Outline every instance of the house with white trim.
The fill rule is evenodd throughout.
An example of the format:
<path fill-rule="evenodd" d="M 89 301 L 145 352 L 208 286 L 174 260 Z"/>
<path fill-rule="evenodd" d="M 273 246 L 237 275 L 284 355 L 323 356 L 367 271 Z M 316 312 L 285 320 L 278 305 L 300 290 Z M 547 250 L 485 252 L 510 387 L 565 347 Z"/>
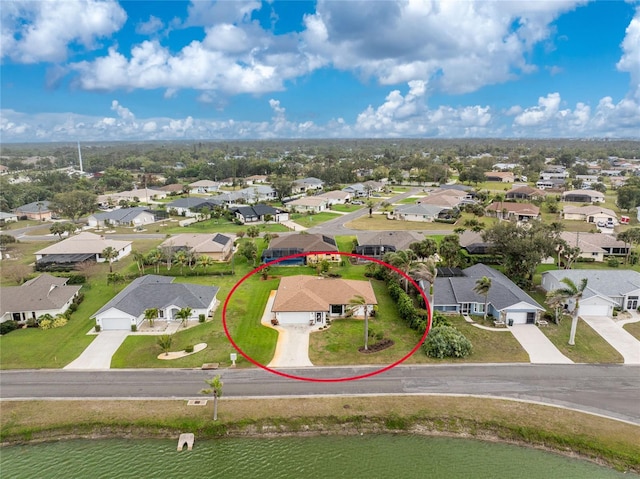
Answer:
<path fill-rule="evenodd" d="M 125 241 L 108 239 L 103 236 L 88 232 L 84 232 L 71 236 L 50 246 L 35 252 L 36 260 L 36 270 L 52 269 L 72 269 L 76 264 L 88 261 L 92 261 L 101 263 L 106 261 L 102 254 L 106 248 L 111 247 L 115 249 L 117 256 L 111 261 L 117 261 L 125 257 L 131 253 L 132 241 Z"/>
<path fill-rule="evenodd" d="M 318 196 L 305 196 L 286 203 L 286 207 L 293 211 L 294 210 L 298 212 L 308 212 L 319 213 L 326 210 L 328 206 L 328 202 L 325 198 Z"/>
<path fill-rule="evenodd" d="M 133 208 L 121 208 L 105 212 L 95 213 L 87 217 L 87 222 L 90 227 L 121 226 L 140 226 L 152 223 L 156 221 L 155 216 L 147 207 L 135 207 Z"/>

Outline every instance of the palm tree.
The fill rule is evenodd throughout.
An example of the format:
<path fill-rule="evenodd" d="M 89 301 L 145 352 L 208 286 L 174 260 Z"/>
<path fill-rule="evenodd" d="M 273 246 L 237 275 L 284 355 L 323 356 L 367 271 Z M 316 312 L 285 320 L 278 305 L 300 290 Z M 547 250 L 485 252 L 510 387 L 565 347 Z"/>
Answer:
<path fill-rule="evenodd" d="M 588 281 L 587 278 L 583 278 L 578 287 L 570 278 L 566 277 L 560 280 L 566 285 L 566 287 L 555 290 L 548 294 L 552 296 L 557 296 L 562 298 L 565 302 L 574 301 L 574 307 L 572 313 L 572 322 L 569 340 L 568 344 L 573 346 L 575 343 L 575 337 L 577 328 L 579 308 L 579 302 L 582 297 Z"/>
<path fill-rule="evenodd" d="M 156 274 L 159 274 L 160 264 L 162 260 L 163 256 L 162 252 L 158 249 L 156 248 L 154 249 L 153 249 L 148 253 L 146 258 L 148 262 L 154 266 Z"/>
<path fill-rule="evenodd" d="M 546 304 L 555 310 L 555 324 L 559 324 L 559 317 L 558 312 L 560 307 L 564 305 L 565 300 L 563 296 L 556 295 L 553 291 L 547 293 L 546 298 Z"/>
<path fill-rule="evenodd" d="M 185 264 L 186 266 L 189 262 L 189 258 L 187 253 L 185 250 L 181 249 L 175 253 L 174 258 L 175 263 L 180 267 L 180 275 L 183 275 L 183 271 Z"/>
<path fill-rule="evenodd" d="M 201 394 L 213 394 L 214 404 L 213 421 L 217 420 L 217 410 L 218 400 L 222 395 L 223 381 L 222 383 L 220 375 L 218 375 L 213 378 L 204 381 L 209 385 L 209 388 L 203 389 L 201 390 Z"/>
<path fill-rule="evenodd" d="M 154 323 L 155 319 L 157 319 L 159 315 L 159 311 L 158 308 L 149 308 L 144 311 L 144 320 L 148 320 L 150 328 L 151 327 L 152 327 Z"/>
<path fill-rule="evenodd" d="M 113 272 L 112 265 L 113 260 L 117 258 L 118 257 L 118 253 L 116 249 L 111 246 L 109 246 L 102 250 L 101 256 L 105 259 L 104 260 L 109 262 L 109 268 L 111 274 Z"/>
<path fill-rule="evenodd" d="M 181 320 L 182 327 L 186 327 L 187 323 L 190 318 L 192 313 L 192 309 L 190 307 L 186 307 L 181 309 L 175 314 L 175 317 Z"/>
<path fill-rule="evenodd" d="M 196 266 L 200 266 L 203 270 L 204 271 L 206 271 L 207 267 L 211 266 L 213 264 L 213 260 L 210 256 L 206 255 L 203 255 L 199 256 L 196 262 Z"/>
<path fill-rule="evenodd" d="M 165 354 L 167 357 L 171 348 L 173 340 L 173 336 L 172 335 L 164 334 L 166 335 L 162 335 L 157 338 L 157 343 Z"/>
<path fill-rule="evenodd" d="M 408 292 L 408 286 L 409 282 L 407 276 L 406 276 L 414 263 L 416 256 L 414 252 L 410 250 L 402 250 L 388 254 L 387 262 L 400 270 L 405 274 L 404 278 L 405 288 L 405 292 Z"/>
<path fill-rule="evenodd" d="M 428 282 L 430 285 L 429 292 L 429 296 L 431 315 L 433 315 L 434 299 L 434 284 L 437 277 L 437 268 L 435 260 L 431 257 L 425 262 L 416 264 L 409 274 L 417 281 L 423 280 Z"/>
<path fill-rule="evenodd" d="M 364 311 L 364 350 L 368 350 L 368 313 L 369 315 L 367 300 L 361 295 L 355 295 L 349 302 L 348 310 L 352 312 L 357 312 L 361 307 Z"/>
<path fill-rule="evenodd" d="M 140 252 L 133 250 L 131 254 L 138 268 L 139 272 L 143 275 L 145 274 L 145 263 L 146 259 L 144 254 Z"/>
<path fill-rule="evenodd" d="M 475 284 L 474 291 L 476 293 L 485 296 L 484 313 L 484 320 L 488 319 L 487 318 L 488 310 L 487 311 L 488 303 L 488 295 L 492 285 L 491 279 L 485 276 L 478 279 Z"/>

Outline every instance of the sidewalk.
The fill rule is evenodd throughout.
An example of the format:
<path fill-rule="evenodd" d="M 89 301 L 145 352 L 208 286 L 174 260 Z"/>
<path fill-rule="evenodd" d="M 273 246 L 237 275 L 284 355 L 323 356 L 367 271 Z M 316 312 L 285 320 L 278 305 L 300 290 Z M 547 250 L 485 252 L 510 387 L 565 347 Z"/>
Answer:
<path fill-rule="evenodd" d="M 293 231 L 303 231 L 307 229 L 307 228 L 300 225 L 292 221 L 288 220 L 289 221 L 283 221 L 280 223 Z"/>
<path fill-rule="evenodd" d="M 562 354 L 544 334 L 540 331 L 538 327 L 532 324 L 519 324 L 517 325 L 509 326 L 508 329 L 529 355 L 531 363 L 544 364 L 573 364 L 573 361 Z"/>
<path fill-rule="evenodd" d="M 581 316 L 582 319 L 606 341 L 624 357 L 624 364 L 640 364 L 640 342 L 631 334 L 622 328 L 622 325 L 618 324 L 608 317 L 598 316 Z"/>

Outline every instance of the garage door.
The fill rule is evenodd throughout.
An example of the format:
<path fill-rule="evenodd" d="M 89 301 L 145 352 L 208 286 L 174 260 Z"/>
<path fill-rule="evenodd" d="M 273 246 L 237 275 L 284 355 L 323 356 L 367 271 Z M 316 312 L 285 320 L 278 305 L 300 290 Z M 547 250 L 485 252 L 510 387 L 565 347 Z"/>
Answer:
<path fill-rule="evenodd" d="M 579 315 L 584 316 L 609 316 L 609 305 L 581 305 L 580 308 Z"/>
<path fill-rule="evenodd" d="M 130 318 L 112 318 L 106 319 L 106 318 L 102 320 L 102 330 L 130 330 L 131 326 Z"/>
<path fill-rule="evenodd" d="M 527 318 L 527 313 L 525 312 L 508 312 L 506 316 L 507 322 L 509 322 L 509 320 L 513 320 L 513 324 L 526 324 Z"/>

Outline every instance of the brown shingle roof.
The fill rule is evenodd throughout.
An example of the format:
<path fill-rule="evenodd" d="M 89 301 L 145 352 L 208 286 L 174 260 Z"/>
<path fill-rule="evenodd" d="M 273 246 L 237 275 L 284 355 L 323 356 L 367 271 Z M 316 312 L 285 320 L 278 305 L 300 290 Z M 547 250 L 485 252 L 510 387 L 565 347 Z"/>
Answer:
<path fill-rule="evenodd" d="M 107 239 L 95 234 L 88 232 L 84 232 L 75 235 L 36 252 L 35 255 L 62 254 L 78 254 L 87 253 L 96 254 L 101 253 L 106 247 L 112 247 L 118 252 L 125 248 L 133 242 L 129 241 L 123 241 Z"/>
<path fill-rule="evenodd" d="M 370 282 L 366 281 L 316 277 L 312 276 L 296 275 L 298 276 L 283 277 L 280 282 L 272 309 L 273 312 L 329 311 L 330 305 L 347 304 L 355 297 L 359 295 L 365 298 L 368 305 L 377 304 L 377 300 Z"/>
<path fill-rule="evenodd" d="M 67 278 L 59 278 L 45 273 L 19 286 L 13 287 L 4 287 L 0 289 L 1 296 L 0 307 L 0 317 L 7 312 L 34 312 L 54 310 L 60 309 L 69 300 L 80 290 L 81 286 L 66 286 Z"/>
<path fill-rule="evenodd" d="M 491 204 L 485 209 L 492 211 L 501 211 L 504 209 L 510 212 L 520 214 L 539 215 L 540 208 L 532 204 L 525 203 L 503 202 L 495 202 Z"/>

